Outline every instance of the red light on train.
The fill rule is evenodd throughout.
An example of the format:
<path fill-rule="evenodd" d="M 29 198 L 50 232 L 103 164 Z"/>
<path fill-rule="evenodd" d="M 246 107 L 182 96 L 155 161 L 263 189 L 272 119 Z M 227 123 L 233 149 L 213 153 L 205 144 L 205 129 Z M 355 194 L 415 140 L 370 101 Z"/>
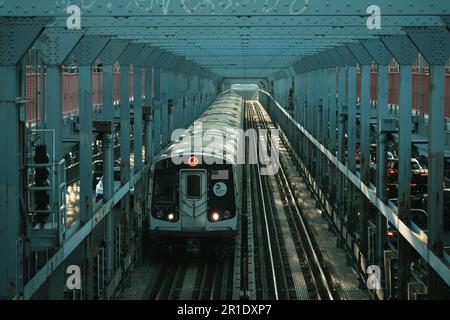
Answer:
<path fill-rule="evenodd" d="M 199 161 L 197 157 L 193 156 L 189 158 L 188 161 L 188 165 L 191 167 L 196 167 L 199 163 Z"/>

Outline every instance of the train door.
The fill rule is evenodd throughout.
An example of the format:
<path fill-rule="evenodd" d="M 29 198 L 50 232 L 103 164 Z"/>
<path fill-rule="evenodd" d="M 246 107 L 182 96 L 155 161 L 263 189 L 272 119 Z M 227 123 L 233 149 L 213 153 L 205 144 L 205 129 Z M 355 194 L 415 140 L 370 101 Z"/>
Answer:
<path fill-rule="evenodd" d="M 208 196 L 207 183 L 207 170 L 180 170 L 180 206 L 181 226 L 182 230 L 195 229 L 199 230 L 200 229 L 204 230 L 206 226 Z"/>

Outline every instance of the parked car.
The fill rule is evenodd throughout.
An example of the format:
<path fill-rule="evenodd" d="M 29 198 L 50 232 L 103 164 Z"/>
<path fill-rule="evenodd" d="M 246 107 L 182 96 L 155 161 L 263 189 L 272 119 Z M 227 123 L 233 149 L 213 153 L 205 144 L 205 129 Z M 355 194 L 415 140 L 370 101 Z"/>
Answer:
<path fill-rule="evenodd" d="M 121 183 L 120 167 L 114 167 L 113 183 L 114 191 L 115 192 L 116 192 L 120 189 Z M 100 180 L 96 186 L 96 197 L 97 201 L 103 198 L 103 175 L 100 179 Z M 134 185 L 130 190 L 130 196 L 132 202 L 134 195 Z"/>
<path fill-rule="evenodd" d="M 94 189 L 101 179 L 101 178 L 103 175 L 103 160 L 97 160 L 93 162 L 93 187 Z M 115 160 L 114 163 L 114 167 L 119 167 L 120 169 L 120 162 L 119 160 Z"/>

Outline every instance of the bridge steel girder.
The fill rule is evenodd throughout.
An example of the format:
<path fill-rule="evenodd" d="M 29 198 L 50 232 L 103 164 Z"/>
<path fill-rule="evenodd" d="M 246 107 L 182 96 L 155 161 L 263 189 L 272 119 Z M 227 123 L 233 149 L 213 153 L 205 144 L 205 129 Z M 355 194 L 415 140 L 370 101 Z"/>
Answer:
<path fill-rule="evenodd" d="M 93 179 L 93 171 L 92 160 L 93 156 L 92 141 L 93 134 L 92 115 L 92 90 L 93 86 L 92 73 L 92 67 L 97 58 L 107 45 L 110 39 L 109 37 L 89 36 L 83 36 L 66 59 L 66 63 L 75 63 L 79 66 L 80 98 L 79 126 L 80 130 L 79 150 L 80 154 L 80 198 L 79 202 L 81 227 L 87 224 L 93 216 L 93 205 L 92 201 L 93 195 L 92 183 Z M 84 257 L 88 262 L 88 266 L 85 271 L 86 281 L 85 285 L 87 297 L 93 298 L 94 294 L 93 289 L 94 274 L 93 265 L 93 239 L 91 234 L 87 237 L 84 249 Z"/>
<path fill-rule="evenodd" d="M 360 176 L 362 182 L 367 185 L 370 185 L 370 126 L 371 104 L 370 98 L 371 82 L 371 67 L 373 60 L 369 53 L 361 43 L 354 43 L 347 46 L 348 49 L 352 54 L 360 66 L 361 74 L 361 85 L 360 108 Z M 368 199 L 362 196 L 361 203 L 361 220 L 365 220 L 369 217 L 370 203 Z M 368 228 L 364 221 L 362 221 L 361 226 Z"/>
<path fill-rule="evenodd" d="M 336 60 L 336 65 L 340 66 L 360 64 L 362 71 L 362 101 L 363 107 L 361 121 L 361 126 L 370 128 L 370 66 L 374 60 L 379 65 L 380 71 L 379 83 L 378 118 L 385 119 L 388 113 L 387 66 L 393 56 L 401 64 L 401 104 L 406 105 L 401 112 L 400 135 L 404 141 L 401 143 L 402 163 L 406 164 L 400 182 L 405 189 L 409 189 L 408 177 L 408 168 L 410 164 L 411 136 L 411 64 L 416 58 L 419 50 L 430 63 L 438 65 L 434 70 L 436 77 L 433 82 L 435 90 L 431 95 L 440 107 L 435 107 L 434 111 L 438 114 L 434 119 L 438 125 L 430 125 L 430 129 L 434 134 L 430 132 L 430 139 L 435 142 L 435 146 L 430 148 L 429 154 L 435 155 L 430 166 L 434 166 L 434 170 L 438 171 L 443 168 L 443 156 L 444 144 L 443 140 L 445 130 L 443 126 L 443 86 L 444 80 L 442 66 L 447 63 L 450 55 L 450 34 L 446 28 L 438 27 L 427 28 L 423 27 L 409 27 L 404 33 L 396 35 L 383 35 L 378 39 L 365 40 L 360 43 L 350 43 L 345 47 L 355 58 L 350 64 L 347 60 L 345 64 L 341 59 L 336 59 L 336 54 L 331 52 L 331 57 Z M 439 201 L 432 201 L 428 212 L 439 212 L 431 216 L 429 225 L 434 225 L 434 237 L 429 237 L 429 246 L 435 248 L 437 256 L 442 248 L 442 216 L 438 216 L 442 213 Z M 434 280 L 438 273 L 448 284 L 448 277 L 442 276 L 443 270 L 437 261 L 433 260 L 432 271 L 437 273 L 431 275 L 430 287 L 435 289 L 434 294 L 430 293 L 430 297 L 439 297 L 437 286 L 438 281 Z M 442 202 L 442 195 L 443 171 L 435 174 L 431 173 L 434 178 L 433 182 L 435 186 L 433 195 Z M 314 65 L 303 66 L 302 61 L 313 61 L 304 58 L 292 66 L 297 73 L 306 73 L 314 69 Z M 381 235 L 384 231 L 378 221 L 378 258 L 382 255 Z M 365 141 L 365 158 L 368 159 L 369 130 L 365 130 L 361 139 Z M 367 163 L 364 177 L 365 183 L 369 185 L 369 172 Z M 404 216 L 406 211 L 401 203 L 399 217 Z M 403 274 L 401 281 L 406 286 L 408 276 Z M 417 244 L 412 246 L 424 257 L 423 253 Z M 322 65 L 327 66 L 322 56 L 318 59 Z M 376 170 L 383 175 L 385 168 Z M 382 182 L 377 182 L 379 191 L 384 188 L 379 184 Z M 406 290 L 402 287 L 404 297 Z M 386 216 L 384 212 L 378 216 Z M 407 245 L 411 244 L 409 237 Z M 384 198 L 381 194 L 378 198 Z M 340 48 L 339 53 L 343 56 Z M 378 180 L 383 180 L 380 176 Z M 404 195 L 406 191 L 401 191 Z"/>
<path fill-rule="evenodd" d="M 55 149 L 54 151 L 56 160 L 61 160 L 63 156 L 61 152 L 62 148 L 63 112 L 62 81 L 62 65 L 72 50 L 83 36 L 83 32 L 76 30 L 66 30 L 62 28 L 45 28 L 35 43 L 35 45 L 41 57 L 42 61 L 47 67 L 47 77 L 46 84 L 47 88 L 51 88 L 51 90 L 46 90 L 45 97 L 46 122 L 45 127 L 50 130 L 54 130 L 55 140 Z"/>
<path fill-rule="evenodd" d="M 25 80 L 18 77 L 20 67 L 18 63 L 42 31 L 46 19 L 35 19 L 31 18 L 25 20 L 0 18 L 0 135 L 2 139 L 2 156 L 0 160 L 0 240 L 2 247 L 0 258 L 0 298 L 9 299 L 22 295 L 24 285 L 23 281 L 25 241 L 30 231 L 28 226 L 23 224 L 21 217 L 21 212 L 26 212 L 24 187 L 26 182 L 22 173 L 22 165 L 26 158 L 24 153 L 25 147 L 23 139 L 25 123 L 25 117 L 24 102 L 25 94 L 18 83 Z M 22 39 L 18 43 L 17 39 Z"/>
<path fill-rule="evenodd" d="M 86 17 L 105 16 L 123 16 L 125 11 L 127 16 L 141 16 L 162 15 L 166 16 L 207 15 L 234 15 L 253 16 L 269 16 L 275 13 L 279 15 L 308 16 L 338 15 L 345 16 L 358 16 L 367 17 L 371 16 L 365 11 L 368 8 L 357 3 L 349 3 L 344 0 L 335 0 L 332 5 L 325 1 L 318 1 L 306 3 L 301 1 L 294 4 L 289 0 L 282 0 L 262 6 L 257 4 L 248 4 L 243 7 L 239 1 L 229 6 L 217 7 L 213 4 L 202 6 L 192 6 L 187 3 L 177 4 L 173 2 L 167 2 L 164 6 L 156 5 L 153 0 L 143 0 L 138 3 L 133 1 L 126 2 L 112 3 L 108 0 L 98 0 L 93 4 L 86 4 L 81 0 L 75 0 L 70 3 L 79 6 Z M 36 0 L 24 0 L 19 3 L 3 2 L 1 7 L 0 14 L 7 16 L 39 16 L 46 15 L 54 17 L 67 17 L 67 5 L 63 5 L 46 2 L 37 4 Z M 410 13 L 416 12 L 423 15 L 435 15 L 439 16 L 448 14 L 449 10 L 445 0 L 434 1 L 433 5 L 426 2 L 417 2 L 397 1 L 394 6 L 389 0 L 381 0 L 376 4 L 384 9 L 383 14 L 387 16 L 406 16 Z M 408 10 L 403 9 L 407 6 Z"/>
<path fill-rule="evenodd" d="M 392 59 L 392 55 L 384 44 L 380 39 L 371 39 L 362 41 L 364 46 L 378 65 L 377 101 L 376 109 L 377 111 L 377 139 L 376 188 L 378 197 L 386 202 L 385 191 L 387 187 L 386 173 L 387 169 L 386 159 L 387 156 L 386 151 L 388 134 L 382 130 L 382 123 L 389 118 L 389 64 Z M 378 210 L 376 224 L 376 245 L 375 243 L 376 252 L 375 261 L 380 264 L 384 259 L 384 252 L 387 245 L 386 233 L 387 227 L 387 221 L 383 214 Z M 407 268 L 400 266 L 400 274 L 399 279 L 400 291 L 406 292 L 407 280 Z M 400 261 L 403 258 L 399 257 Z"/>
<path fill-rule="evenodd" d="M 129 184 L 131 176 L 130 156 L 131 152 L 130 139 L 130 105 L 130 67 L 144 48 L 144 44 L 130 43 L 126 48 L 118 59 L 120 66 L 120 138 L 120 150 L 121 166 L 120 175 L 121 185 Z M 120 202 L 121 215 L 125 222 L 126 246 L 129 246 L 131 242 L 132 232 L 132 219 L 130 203 L 130 194 L 128 191 Z M 129 267 L 121 271 L 127 274 L 129 271 Z"/>
<path fill-rule="evenodd" d="M 99 56 L 99 58 L 103 65 L 103 102 L 102 119 L 108 121 L 113 121 L 114 92 L 114 79 L 113 81 L 114 72 L 113 67 L 116 62 L 128 45 L 130 41 L 124 40 L 111 39 L 107 45 Z"/>
<path fill-rule="evenodd" d="M 290 77 L 289 66 L 300 75 L 300 97 L 307 101 L 310 106 L 327 99 L 327 94 L 320 92 L 319 84 L 325 82 L 326 74 L 321 69 L 330 68 L 330 91 L 336 87 L 335 66 L 348 69 L 351 84 L 348 93 L 343 90 L 344 77 L 340 76 L 339 108 L 349 96 L 349 141 L 353 135 L 353 99 L 356 61 L 362 64 L 362 104 L 369 99 L 370 74 L 368 55 L 379 64 L 378 118 L 382 120 L 386 117 L 387 98 L 386 94 L 387 66 L 392 56 L 397 58 L 401 65 L 401 104 L 408 104 L 409 98 L 405 93 L 409 84 L 409 61 L 414 51 L 400 54 L 396 45 L 407 43 L 410 48 L 417 48 L 431 64 L 433 89 L 430 97 L 433 107 L 430 113 L 430 173 L 429 193 L 436 202 L 429 204 L 430 246 L 437 257 L 441 255 L 442 236 L 439 210 L 442 199 L 442 192 L 439 188 L 443 157 L 443 139 L 435 138 L 443 133 L 440 116 L 443 106 L 443 65 L 449 57 L 448 17 L 449 9 L 446 0 L 438 0 L 433 3 L 398 1 L 394 4 L 387 0 L 382 0 L 378 5 L 383 8 L 383 29 L 368 31 L 364 24 L 369 15 L 363 5 L 342 0 L 335 1 L 332 5 L 324 1 L 315 1 L 305 6 L 302 1 L 283 0 L 261 6 L 250 2 L 243 7 L 239 1 L 224 7 L 199 6 L 194 8 L 187 3 L 177 4 L 169 2 L 161 6 L 150 0 L 111 3 L 106 0 L 97 0 L 93 5 L 81 0 L 75 0 L 70 4 L 79 4 L 82 11 L 84 31 L 68 31 L 68 35 L 75 38 L 76 32 L 86 35 L 79 42 L 86 41 L 86 36 L 104 36 L 145 46 L 152 45 L 149 57 L 141 63 L 156 68 L 157 103 L 161 113 L 161 71 L 186 73 L 187 94 L 196 95 L 195 102 L 199 105 L 198 94 L 203 95 L 209 91 L 200 93 L 199 84 L 204 87 L 218 78 L 210 70 L 222 75 L 233 75 L 241 73 L 248 75 L 262 75 L 278 82 L 281 89 L 286 89 L 286 78 Z M 45 2 L 37 4 L 35 0 L 25 0 L 20 3 L 0 0 L 0 16 L 33 17 L 55 17 L 47 26 L 54 29 L 65 26 L 67 18 L 67 5 Z M 252 56 L 252 52 L 237 48 L 240 38 L 233 39 L 233 33 L 240 28 L 228 27 L 238 21 L 239 26 L 251 25 L 256 26 L 239 34 L 245 39 L 261 37 L 258 55 L 244 66 L 235 58 L 244 55 Z M 192 36 L 200 45 L 197 49 L 188 43 L 189 35 L 182 27 L 185 19 L 192 15 L 202 17 L 205 21 L 202 25 L 192 26 Z M 274 14 L 291 16 L 285 27 L 280 25 L 269 33 L 264 31 L 266 17 L 270 17 Z M 309 121 L 305 118 L 302 124 L 319 138 L 319 143 L 326 143 L 319 131 L 322 121 Z M 80 66 L 81 91 L 89 94 L 88 64 Z M 271 68 L 257 71 L 256 67 L 277 54 L 277 49 L 283 49 L 283 55 L 274 60 Z M 217 40 L 211 38 L 209 31 L 203 34 L 200 27 L 211 26 L 224 21 L 224 27 L 216 29 Z M 284 46 L 279 34 L 292 35 L 293 47 Z M 403 140 L 402 162 L 407 162 L 407 142 L 409 138 L 400 133 Z M 28 298 L 43 277 L 40 272 L 35 283 L 26 289 Z M 429 260 L 442 277 L 442 268 L 431 254 Z M 350 151 L 348 178 L 354 171 L 352 151 Z M 128 92 L 125 82 L 128 77 L 127 71 L 121 80 L 122 92 Z M 330 93 L 330 122 L 336 101 Z M 392 214 L 378 203 L 379 216 Z M 218 63 L 208 57 L 223 52 L 223 57 Z M 48 61 L 56 61 L 65 54 L 61 51 L 61 56 L 45 57 Z M 378 239 L 385 231 L 378 220 Z M 400 35 L 400 44 L 393 43 L 392 35 Z M 140 84 L 140 69 L 135 74 L 135 84 Z M 88 117 L 85 110 L 80 116 L 86 125 Z M 377 181 L 378 191 L 384 187 L 380 176 Z M 330 23 L 339 26 L 338 31 L 327 27 Z M 225 36 L 230 40 L 229 45 L 220 43 Z M 90 59 L 77 52 L 78 60 Z M 407 115 L 404 109 L 400 117 L 406 122 Z M 135 98 L 140 99 L 140 86 L 136 90 Z M 319 40 L 320 35 L 328 32 L 330 36 Z M 361 123 L 371 122 L 365 117 L 361 116 Z M 148 16 L 154 16 L 155 20 L 149 25 Z M 56 73 L 49 72 L 50 78 L 57 79 Z M 314 120 L 315 114 L 309 110 L 309 118 Z M 416 25 L 432 27 L 425 31 Z M 314 148 L 315 143 L 310 141 L 307 148 Z M 339 160 L 343 160 L 343 151 L 339 150 Z M 304 40 L 301 52 L 295 51 Z M 88 232 L 88 218 L 83 233 Z M 381 174 L 385 171 L 383 167 L 376 170 Z M 404 132 L 407 124 L 399 124 Z M 418 253 L 424 255 L 421 245 Z M 144 171 L 136 169 L 136 175 Z M 432 51 L 431 47 L 443 49 Z M 45 266 L 47 272 L 53 267 Z M 304 28 L 313 25 L 318 28 Z M 180 38 L 179 44 L 173 38 Z M 179 93 L 173 92 L 174 99 Z M 378 198 L 383 198 L 382 194 L 378 193 Z M 343 140 L 340 136 L 340 149 Z M 132 62 L 138 61 L 137 55 Z M 154 54 L 159 49 L 160 55 Z M 368 103 L 364 108 L 371 108 Z M 203 50 L 210 47 L 212 51 Z"/>
<path fill-rule="evenodd" d="M 407 28 L 407 32 L 408 36 L 430 65 L 429 119 L 428 130 L 428 200 L 427 199 L 428 206 L 427 210 L 428 216 L 428 246 L 438 257 L 442 258 L 444 242 L 444 196 L 443 192 L 444 176 L 445 122 L 442 120 L 445 115 L 445 66 L 450 56 L 450 31 L 445 27 L 435 27 L 431 28 Z M 428 294 L 431 299 L 439 299 L 442 289 L 438 273 L 429 267 L 428 290 Z"/>
<path fill-rule="evenodd" d="M 400 74 L 399 121 L 399 143 L 398 148 L 399 152 L 398 171 L 398 217 L 408 223 L 411 206 L 411 143 L 412 121 L 411 117 L 412 113 L 412 65 L 418 56 L 419 52 L 407 35 L 387 35 L 380 38 L 395 59 L 400 65 Z M 411 261 L 411 248 L 405 239 L 399 239 L 399 262 L 403 279 L 399 280 L 404 282 L 409 275 L 408 271 Z M 402 285 L 404 291 L 399 293 L 401 298 L 407 298 L 406 286 Z M 387 201 L 385 193 L 383 191 L 383 200 Z"/>

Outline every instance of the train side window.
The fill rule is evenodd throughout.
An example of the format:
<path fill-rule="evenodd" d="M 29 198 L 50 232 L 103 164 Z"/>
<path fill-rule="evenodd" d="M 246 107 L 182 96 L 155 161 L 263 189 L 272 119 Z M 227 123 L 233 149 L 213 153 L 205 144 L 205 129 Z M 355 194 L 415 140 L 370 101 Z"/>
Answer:
<path fill-rule="evenodd" d="M 187 197 L 191 199 L 197 199 L 201 197 L 201 179 L 200 175 L 188 175 L 187 178 Z"/>
<path fill-rule="evenodd" d="M 161 172 L 157 172 L 159 173 L 155 174 L 156 180 L 155 178 L 154 195 L 155 203 L 173 203 L 175 200 L 175 177 L 173 174 L 169 174 Z"/>

